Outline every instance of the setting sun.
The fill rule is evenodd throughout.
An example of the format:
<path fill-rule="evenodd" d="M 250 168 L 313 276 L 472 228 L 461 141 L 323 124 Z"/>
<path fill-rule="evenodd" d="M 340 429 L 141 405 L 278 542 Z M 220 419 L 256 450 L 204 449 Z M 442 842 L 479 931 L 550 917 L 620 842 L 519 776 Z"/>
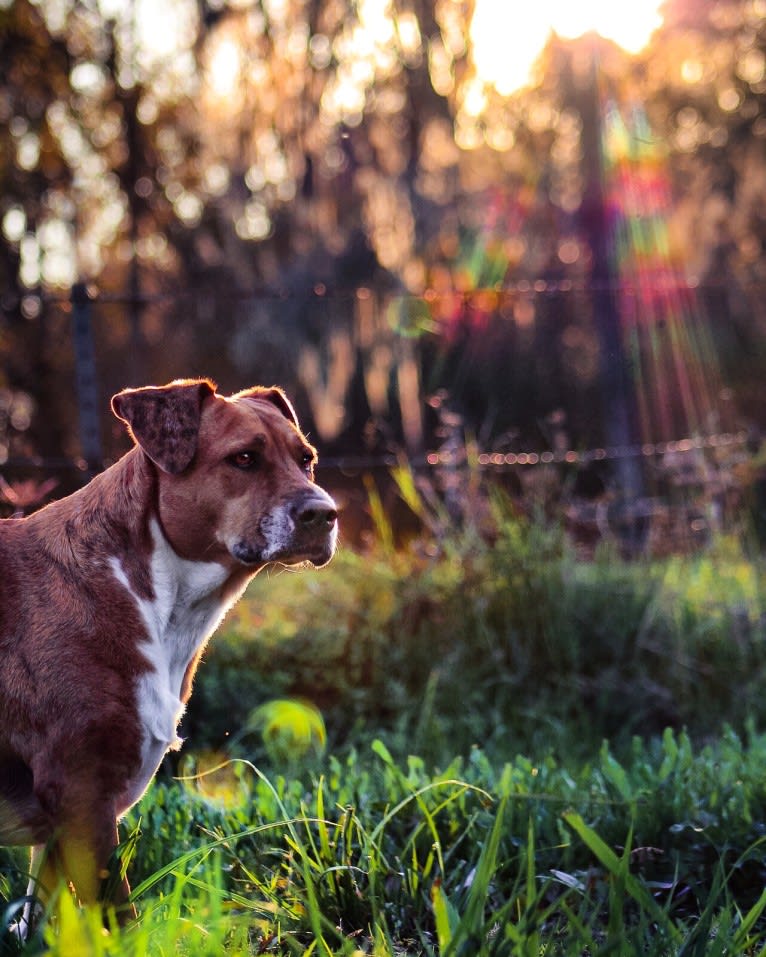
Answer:
<path fill-rule="evenodd" d="M 638 0 L 629 6 L 609 0 L 584 0 L 574 3 L 569 0 L 540 0 L 522 8 L 505 0 L 477 0 L 470 30 L 474 60 L 479 78 L 496 89 L 503 96 L 529 84 L 532 68 L 551 32 L 565 38 L 573 38 L 594 30 L 632 53 L 638 52 L 648 41 L 652 33 L 661 23 L 659 9 L 662 0 Z"/>

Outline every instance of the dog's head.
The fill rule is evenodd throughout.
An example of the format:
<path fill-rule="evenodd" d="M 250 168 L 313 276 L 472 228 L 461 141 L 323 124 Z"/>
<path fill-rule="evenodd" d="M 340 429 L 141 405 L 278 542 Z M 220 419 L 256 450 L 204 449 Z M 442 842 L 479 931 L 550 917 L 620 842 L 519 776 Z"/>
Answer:
<path fill-rule="evenodd" d="M 316 452 L 300 430 L 292 405 L 280 388 L 254 387 L 228 397 L 220 396 L 208 380 L 181 380 L 165 386 L 123 390 L 112 398 L 112 409 L 128 426 L 135 443 L 155 466 L 158 477 L 158 516 L 164 532 L 176 552 L 183 558 L 258 567 L 271 562 L 295 564 L 307 561 L 320 567 L 333 556 L 337 537 L 337 510 L 332 498 L 313 481 Z"/>

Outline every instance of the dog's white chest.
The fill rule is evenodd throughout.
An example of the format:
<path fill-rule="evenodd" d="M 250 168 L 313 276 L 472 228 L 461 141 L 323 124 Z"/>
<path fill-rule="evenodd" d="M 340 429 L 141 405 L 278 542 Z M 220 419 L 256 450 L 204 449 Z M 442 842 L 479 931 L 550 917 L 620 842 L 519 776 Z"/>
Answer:
<path fill-rule="evenodd" d="M 152 533 L 154 544 L 150 567 L 154 596 L 152 600 L 140 598 L 133 592 L 118 558 L 111 558 L 114 575 L 131 594 L 138 607 L 145 625 L 148 639 L 140 644 L 140 649 L 153 667 L 140 677 L 137 686 L 137 705 L 141 729 L 141 766 L 132 780 L 128 782 L 119 809 L 121 814 L 140 798 L 167 750 L 179 747 L 181 742 L 177 735 L 177 726 L 185 708 L 180 696 L 185 674 L 194 657 L 215 629 L 231 603 L 222 599 L 221 590 L 227 576 L 226 570 L 218 563 L 193 562 L 179 558 L 168 544 L 158 526 L 153 524 Z"/>

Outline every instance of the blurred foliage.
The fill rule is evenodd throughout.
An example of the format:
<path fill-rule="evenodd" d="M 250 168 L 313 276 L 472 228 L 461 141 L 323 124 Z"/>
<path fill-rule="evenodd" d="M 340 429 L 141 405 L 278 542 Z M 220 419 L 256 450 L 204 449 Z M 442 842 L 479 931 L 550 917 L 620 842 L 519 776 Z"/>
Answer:
<path fill-rule="evenodd" d="M 530 88 L 521 95 L 499 90 L 483 76 L 469 37 L 472 4 L 433 0 L 413 9 L 397 2 L 249 3 L 134 2 L 87 4 L 74 0 L 58 3 L 17 0 L 2 7 L 3 221 L 6 290 L 67 287 L 77 278 L 95 278 L 113 290 L 127 267 L 124 242 L 137 240 L 143 278 L 155 289 L 163 273 L 200 280 L 207 267 L 244 290 L 260 279 L 283 280 L 308 257 L 358 255 L 350 241 L 365 232 L 374 258 L 416 294 L 424 292 L 423 270 L 471 258 L 453 245 L 489 216 L 496 229 L 482 232 L 482 242 L 505 248 L 498 261 L 507 265 L 512 246 L 524 254 L 525 236 L 516 236 L 525 206 L 551 201 L 548 216 L 577 209 L 577 123 L 572 96 L 588 63 L 579 45 L 551 40 Z M 691 0 L 672 0 L 664 5 L 664 23 L 635 62 L 613 45 L 604 45 L 598 61 L 605 82 L 619 85 L 623 99 L 650 99 L 652 120 L 671 138 L 680 166 L 718 207 L 718 228 L 729 200 L 742 268 L 763 268 L 758 242 L 765 81 L 763 12 L 759 0 L 727 0 L 712 6 Z M 526 245 L 540 247 L 531 274 L 537 274 L 550 253 L 539 221 Z M 721 237 L 687 246 L 699 258 L 713 255 Z M 486 287 L 505 276 L 503 267 L 485 276 Z M 551 179 L 536 199 L 541 167 Z M 314 282 L 323 280 L 318 261 L 309 269 Z M 478 206 L 464 207 L 470 196 L 485 197 Z M 682 186 L 681 200 L 688 209 L 690 194 Z"/>
<path fill-rule="evenodd" d="M 509 747 L 538 752 L 565 730 L 573 748 L 587 748 L 607 736 L 619 750 L 635 734 L 652 735 L 669 726 L 700 736 L 715 732 L 722 719 L 741 730 L 748 719 L 763 722 L 764 569 L 744 555 L 734 539 L 719 538 L 703 555 L 625 562 L 612 547 L 600 546 L 593 560 L 585 562 L 559 529 L 496 508 L 493 530 L 478 534 L 475 526 L 439 539 L 417 540 L 396 552 L 385 546 L 360 554 L 342 550 L 330 567 L 320 573 L 262 575 L 257 578 L 210 645 L 183 723 L 192 747 L 225 751 L 229 737 L 245 726 L 253 709 L 268 699 L 294 696 L 313 702 L 324 714 L 330 746 L 336 749 L 382 731 L 405 747 L 434 760 L 477 743 L 502 752 Z M 264 753 L 252 738 L 230 752 L 258 757 Z"/>
<path fill-rule="evenodd" d="M 328 446 L 421 445 L 429 429 L 427 397 L 444 387 L 476 433 L 503 445 L 519 433 L 539 444 L 546 418 L 564 408 L 578 443 L 599 441 L 594 405 L 598 400 L 598 343 L 584 295 L 563 292 L 555 283 L 586 280 L 592 263 L 583 232 L 586 151 L 583 147 L 582 90 L 590 81 L 591 41 L 549 40 L 528 89 L 514 92 L 484 76 L 471 27 L 474 5 L 466 0 L 382 1 L 112 0 L 5 0 L 0 9 L 0 385 L 36 409 L 31 426 L 0 434 L 0 455 L 76 454 L 67 290 L 79 278 L 98 288 L 97 341 L 104 390 L 191 373 L 216 375 L 224 387 L 275 379 L 290 387 L 309 426 Z M 735 375 L 745 417 L 762 413 L 763 307 L 766 160 L 763 151 L 766 37 L 761 0 L 667 0 L 663 24 L 642 53 L 631 57 L 607 41 L 597 46 L 598 74 L 603 96 L 646 107 L 655 133 L 670 146 L 665 166 L 674 197 L 669 226 L 673 249 L 699 286 L 727 381 Z"/>

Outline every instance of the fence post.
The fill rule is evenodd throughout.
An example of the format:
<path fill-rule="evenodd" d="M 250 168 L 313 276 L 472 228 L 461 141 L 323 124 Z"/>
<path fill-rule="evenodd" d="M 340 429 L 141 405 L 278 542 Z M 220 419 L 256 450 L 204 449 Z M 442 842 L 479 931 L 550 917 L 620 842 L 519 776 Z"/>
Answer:
<path fill-rule="evenodd" d="M 599 93 L 599 40 L 594 36 L 592 40 L 587 74 L 578 78 L 577 103 L 582 122 L 582 147 L 585 171 L 585 188 L 580 212 L 581 224 L 589 245 L 592 259 L 591 276 L 594 319 L 600 347 L 600 374 L 604 413 L 604 428 L 606 444 L 621 452 L 614 460 L 616 482 L 619 499 L 616 508 L 621 540 L 632 552 L 643 548 L 647 522 L 636 510 L 636 503 L 646 495 L 642 461 L 633 451 L 640 444 L 636 435 L 634 401 L 631 386 L 631 371 L 623 340 L 620 310 L 616 297 L 615 274 L 611 257 L 611 240 L 604 184 L 604 162 L 601 137 L 602 111 Z"/>
<path fill-rule="evenodd" d="M 86 464 L 86 472 L 89 477 L 102 467 L 103 457 L 99 417 L 99 400 L 97 382 L 95 354 L 92 330 L 92 304 L 85 283 L 77 283 L 72 287 L 71 296 L 75 367 L 79 420 L 80 439 L 82 456 Z"/>

